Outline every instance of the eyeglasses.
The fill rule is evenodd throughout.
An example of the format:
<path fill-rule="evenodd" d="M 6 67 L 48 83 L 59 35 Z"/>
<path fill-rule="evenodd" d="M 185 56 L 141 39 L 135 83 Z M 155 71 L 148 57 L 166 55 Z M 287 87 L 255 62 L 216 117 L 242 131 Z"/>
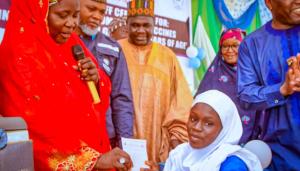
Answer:
<path fill-rule="evenodd" d="M 228 51 L 230 47 L 232 50 L 237 50 L 239 46 L 239 44 L 234 44 L 232 45 L 223 45 L 221 46 L 222 50 L 227 51 Z"/>

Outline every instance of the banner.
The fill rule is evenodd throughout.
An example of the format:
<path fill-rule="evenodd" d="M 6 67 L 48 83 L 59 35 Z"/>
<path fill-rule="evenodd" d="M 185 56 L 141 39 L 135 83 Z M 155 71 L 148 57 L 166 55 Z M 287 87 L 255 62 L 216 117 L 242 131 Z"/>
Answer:
<path fill-rule="evenodd" d="M 186 48 L 190 45 L 190 29 L 189 25 L 190 17 L 190 0 L 155 0 L 155 12 L 154 25 L 155 23 L 153 41 L 157 42 L 170 48 L 179 56 L 186 57 L 186 53 L 185 52 Z M 106 15 L 102 23 L 103 27 L 102 28 L 102 32 L 108 35 L 109 31 L 108 26 L 113 19 L 113 18 L 127 16 L 127 0 L 107 0 L 108 6 L 107 4 Z"/>

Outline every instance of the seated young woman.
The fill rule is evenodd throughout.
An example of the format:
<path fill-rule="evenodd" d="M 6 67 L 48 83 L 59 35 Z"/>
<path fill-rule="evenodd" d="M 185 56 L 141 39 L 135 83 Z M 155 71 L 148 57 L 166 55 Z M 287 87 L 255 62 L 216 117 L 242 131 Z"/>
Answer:
<path fill-rule="evenodd" d="M 189 138 L 189 142 L 181 144 L 171 152 L 166 162 L 164 170 L 167 171 L 261 171 L 262 167 L 259 160 L 254 154 L 239 146 L 238 143 L 243 133 L 242 124 L 237 109 L 233 101 L 225 94 L 217 90 L 210 90 L 196 96 L 192 107 L 187 125 L 187 127 Z"/>
<path fill-rule="evenodd" d="M 261 171 L 263 170 L 259 160 L 254 154 L 247 150 L 242 148 L 238 144 L 243 132 L 242 124 L 236 107 L 232 100 L 225 94 L 217 90 L 209 90 L 196 96 L 192 107 L 187 125 L 187 127 L 189 142 L 181 144 L 171 151 L 165 165 L 164 170 L 167 171 Z M 150 162 L 145 163 L 151 166 L 151 171 L 158 170 L 157 166 Z"/>

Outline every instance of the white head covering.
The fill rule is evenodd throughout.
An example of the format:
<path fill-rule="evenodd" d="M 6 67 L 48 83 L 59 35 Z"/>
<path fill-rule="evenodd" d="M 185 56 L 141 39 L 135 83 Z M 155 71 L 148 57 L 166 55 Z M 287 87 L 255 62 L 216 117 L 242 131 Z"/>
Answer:
<path fill-rule="evenodd" d="M 205 148 L 211 148 L 213 145 L 216 149 L 220 144 L 228 143 L 229 144 L 238 144 L 239 141 L 242 135 L 243 131 L 241 120 L 237 109 L 236 106 L 232 100 L 225 94 L 217 90 L 210 90 L 200 94 L 194 99 L 193 106 L 197 104 L 198 103 L 204 103 L 208 105 L 214 109 L 217 113 L 218 114 L 222 124 L 222 129 L 220 133 L 217 137 L 214 142 L 207 147 Z"/>
<path fill-rule="evenodd" d="M 220 118 L 222 125 L 222 129 L 218 136 L 211 144 L 206 147 L 199 149 L 194 149 L 187 143 L 182 145 L 179 149 L 185 156 L 179 155 L 178 151 L 172 153 L 177 155 L 172 157 L 176 160 L 170 163 L 182 163 L 182 166 L 176 166 L 182 169 L 180 170 L 199 171 L 219 171 L 221 164 L 225 161 L 227 157 L 233 155 L 237 156 L 243 160 L 248 167 L 249 171 L 262 171 L 262 168 L 258 159 L 255 155 L 237 145 L 242 135 L 242 124 L 239 116 L 238 111 L 233 101 L 225 94 L 217 90 L 210 90 L 198 95 L 194 100 L 193 106 L 199 103 L 204 103 L 210 106 L 216 111 Z M 178 171 L 181 169 L 170 167 L 170 171 Z"/>

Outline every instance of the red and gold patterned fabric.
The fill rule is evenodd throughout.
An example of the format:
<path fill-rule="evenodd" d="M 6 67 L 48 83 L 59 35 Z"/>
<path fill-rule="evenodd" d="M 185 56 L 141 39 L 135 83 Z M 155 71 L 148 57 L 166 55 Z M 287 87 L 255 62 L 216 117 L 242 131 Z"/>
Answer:
<path fill-rule="evenodd" d="M 0 47 L 0 75 L 0 113 L 4 116 L 20 116 L 24 118 L 28 124 L 29 136 L 33 140 L 34 148 L 35 171 L 62 170 L 92 170 L 96 162 L 99 155 L 106 152 L 110 149 L 105 123 L 105 113 L 109 104 L 110 86 L 110 81 L 103 71 L 99 69 L 100 78 L 98 87 L 101 100 L 100 104 L 94 105 L 86 83 L 79 78 L 80 73 L 71 66 L 78 64 L 73 57 L 71 47 L 76 44 L 80 44 L 85 51 L 86 55 L 94 60 L 93 56 L 84 46 L 77 35 L 73 34 L 67 42 L 60 45 L 55 43 L 48 33 L 46 22 L 49 2 L 46 0 L 28 0 L 24 1 L 12 0 L 12 4 L 6 31 L 3 41 Z"/>

